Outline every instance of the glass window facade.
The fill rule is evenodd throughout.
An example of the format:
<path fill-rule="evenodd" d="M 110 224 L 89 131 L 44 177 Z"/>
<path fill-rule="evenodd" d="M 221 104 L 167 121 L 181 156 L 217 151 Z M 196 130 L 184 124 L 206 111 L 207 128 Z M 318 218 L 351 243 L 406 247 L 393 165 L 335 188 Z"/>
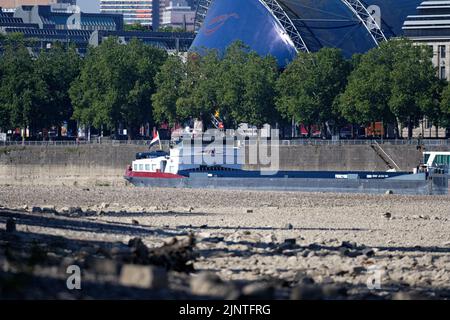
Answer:
<path fill-rule="evenodd" d="M 127 1 L 119 0 L 100 0 L 100 11 L 103 13 L 111 13 L 122 14 L 124 19 L 124 24 L 133 24 L 137 23 L 143 25 L 152 25 L 153 9 L 153 2 L 159 1 L 161 0 L 131 0 Z"/>

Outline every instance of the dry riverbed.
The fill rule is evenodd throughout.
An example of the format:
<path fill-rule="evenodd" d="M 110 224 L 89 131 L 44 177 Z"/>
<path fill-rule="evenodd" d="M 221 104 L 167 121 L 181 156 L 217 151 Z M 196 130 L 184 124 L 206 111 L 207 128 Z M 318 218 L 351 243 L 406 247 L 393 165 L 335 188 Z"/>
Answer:
<path fill-rule="evenodd" d="M 194 298 L 361 299 L 450 299 L 450 197 L 292 193 L 236 191 L 141 189 L 130 187 L 39 187 L 0 186 L 0 298 L 55 298 L 59 299 L 86 298 Z M 81 274 L 81 290 L 69 290 L 66 285 L 67 266 L 80 266 Z"/>

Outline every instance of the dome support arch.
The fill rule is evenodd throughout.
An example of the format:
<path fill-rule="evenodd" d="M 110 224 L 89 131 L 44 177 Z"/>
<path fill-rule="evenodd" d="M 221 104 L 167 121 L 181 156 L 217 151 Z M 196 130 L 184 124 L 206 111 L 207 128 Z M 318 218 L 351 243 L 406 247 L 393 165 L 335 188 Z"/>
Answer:
<path fill-rule="evenodd" d="M 365 6 L 358 0 L 341 0 L 354 14 L 363 24 L 371 36 L 377 46 L 379 46 L 381 42 L 387 41 L 387 39 L 383 32 L 382 28 L 378 24 L 374 17 L 370 14 Z"/>
<path fill-rule="evenodd" d="M 305 42 L 294 24 L 288 15 L 277 1 L 278 0 L 259 0 L 269 11 L 272 15 L 280 24 L 293 43 L 297 51 L 310 52 Z"/>

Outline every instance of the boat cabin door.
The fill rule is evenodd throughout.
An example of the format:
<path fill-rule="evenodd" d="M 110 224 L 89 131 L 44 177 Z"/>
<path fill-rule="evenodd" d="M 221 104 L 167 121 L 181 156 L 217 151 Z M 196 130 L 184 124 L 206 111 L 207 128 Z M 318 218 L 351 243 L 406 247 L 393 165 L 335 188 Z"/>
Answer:
<path fill-rule="evenodd" d="M 164 173 L 166 169 L 167 164 L 167 160 L 162 160 L 161 162 L 160 169 L 161 167 L 161 172 L 162 172 Z"/>

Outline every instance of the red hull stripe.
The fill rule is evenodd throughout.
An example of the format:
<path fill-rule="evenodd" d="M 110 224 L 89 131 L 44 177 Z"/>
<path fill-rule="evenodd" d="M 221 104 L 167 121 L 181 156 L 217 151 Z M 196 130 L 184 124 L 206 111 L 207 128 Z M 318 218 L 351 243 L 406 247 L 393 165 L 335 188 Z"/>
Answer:
<path fill-rule="evenodd" d="M 154 172 L 127 172 L 126 176 L 130 177 L 143 178 L 163 178 L 176 179 L 185 178 L 185 177 L 180 175 L 168 173 Z"/>

